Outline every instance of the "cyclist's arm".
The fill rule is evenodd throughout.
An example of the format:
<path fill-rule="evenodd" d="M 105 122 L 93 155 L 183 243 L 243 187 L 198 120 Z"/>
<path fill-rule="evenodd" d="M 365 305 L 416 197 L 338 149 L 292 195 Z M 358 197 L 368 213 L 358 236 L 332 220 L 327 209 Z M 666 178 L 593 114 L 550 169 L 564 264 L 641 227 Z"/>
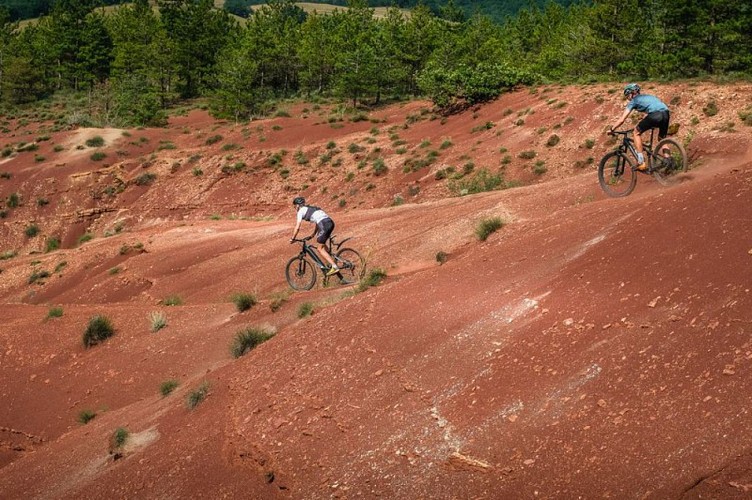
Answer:
<path fill-rule="evenodd" d="M 296 225 L 294 229 L 293 234 L 291 239 L 295 239 L 299 231 L 302 220 L 297 220 L 296 223 Z"/>
<path fill-rule="evenodd" d="M 633 110 L 628 108 L 624 112 L 618 121 L 615 123 L 613 125 L 610 129 L 610 131 L 614 131 L 616 129 L 624 122 L 631 112 Z"/>

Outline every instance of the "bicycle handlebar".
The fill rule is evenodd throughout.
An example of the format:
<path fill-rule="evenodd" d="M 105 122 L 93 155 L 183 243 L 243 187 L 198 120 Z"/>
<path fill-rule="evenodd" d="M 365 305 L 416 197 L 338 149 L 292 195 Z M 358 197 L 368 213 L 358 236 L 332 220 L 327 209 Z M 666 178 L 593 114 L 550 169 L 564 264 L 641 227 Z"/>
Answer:
<path fill-rule="evenodd" d="M 309 236 L 301 239 L 293 238 L 290 241 L 291 245 L 292 243 L 305 242 L 311 239 L 312 237 L 313 236 Z"/>
<path fill-rule="evenodd" d="M 609 130 L 607 133 L 612 136 L 615 135 L 627 135 L 631 133 L 635 129 L 629 129 L 627 130 L 623 130 L 619 131 L 615 130 Z"/>

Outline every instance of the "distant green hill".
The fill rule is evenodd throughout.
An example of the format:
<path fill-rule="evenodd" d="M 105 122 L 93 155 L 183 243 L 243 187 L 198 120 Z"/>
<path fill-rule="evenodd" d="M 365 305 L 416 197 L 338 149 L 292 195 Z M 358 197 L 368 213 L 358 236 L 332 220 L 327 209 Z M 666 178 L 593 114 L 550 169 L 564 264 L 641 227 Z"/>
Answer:
<path fill-rule="evenodd" d="M 508 16 L 514 16 L 520 10 L 531 5 L 536 5 L 543 7 L 549 0 L 454 0 L 455 5 L 463 10 L 467 17 L 476 12 L 482 13 L 499 22 Z M 369 7 L 387 7 L 394 5 L 400 8 L 411 8 L 418 4 L 420 0 L 368 0 Z M 436 12 L 447 3 L 447 0 L 425 0 L 421 2 Z M 346 5 L 346 0 L 307 0 L 307 3 L 327 4 L 341 6 Z M 265 0 L 229 0 L 233 4 L 245 3 L 247 5 L 256 5 L 265 4 Z M 575 0 L 551 0 L 565 6 L 575 3 Z"/>

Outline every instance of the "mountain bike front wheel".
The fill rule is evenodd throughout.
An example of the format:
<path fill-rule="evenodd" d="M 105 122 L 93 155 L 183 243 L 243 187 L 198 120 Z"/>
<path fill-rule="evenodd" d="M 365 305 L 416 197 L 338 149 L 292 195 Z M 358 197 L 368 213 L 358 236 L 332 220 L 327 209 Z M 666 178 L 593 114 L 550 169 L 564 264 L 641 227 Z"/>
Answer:
<path fill-rule="evenodd" d="M 340 269 L 341 274 L 346 281 L 351 282 L 359 281 L 364 276 L 366 268 L 366 263 L 364 258 L 356 251 L 350 248 L 343 248 L 336 254 L 335 259 L 337 265 Z"/>
<path fill-rule="evenodd" d="M 315 266 L 306 258 L 302 256 L 298 256 L 291 259 L 287 264 L 285 272 L 287 283 L 295 290 L 308 290 L 312 289 L 316 281 L 317 272 Z"/>
<path fill-rule="evenodd" d="M 606 194 L 611 197 L 623 197 L 629 195 L 634 189 L 636 185 L 637 176 L 629 160 L 625 155 L 618 151 L 612 151 L 604 156 L 599 163 L 598 172 L 598 178 L 601 187 Z"/>
<path fill-rule="evenodd" d="M 660 141 L 656 146 L 653 154 L 651 157 L 653 177 L 660 183 L 665 186 L 673 185 L 679 182 L 680 174 L 686 171 L 688 166 L 687 155 L 682 145 L 674 139 L 667 138 Z"/>

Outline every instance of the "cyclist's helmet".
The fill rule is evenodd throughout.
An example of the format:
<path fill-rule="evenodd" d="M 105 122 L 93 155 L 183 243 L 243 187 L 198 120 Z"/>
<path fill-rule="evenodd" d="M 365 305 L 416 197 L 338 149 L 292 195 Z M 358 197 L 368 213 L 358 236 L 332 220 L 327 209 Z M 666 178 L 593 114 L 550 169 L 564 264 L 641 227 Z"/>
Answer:
<path fill-rule="evenodd" d="M 304 205 L 305 203 L 305 198 L 301 197 L 295 197 L 293 201 L 293 205 L 296 206 Z"/>
<path fill-rule="evenodd" d="M 641 89 L 639 85 L 635 83 L 630 83 L 625 86 L 623 92 L 625 97 L 627 97 L 631 94 L 635 94 L 640 92 Z"/>

